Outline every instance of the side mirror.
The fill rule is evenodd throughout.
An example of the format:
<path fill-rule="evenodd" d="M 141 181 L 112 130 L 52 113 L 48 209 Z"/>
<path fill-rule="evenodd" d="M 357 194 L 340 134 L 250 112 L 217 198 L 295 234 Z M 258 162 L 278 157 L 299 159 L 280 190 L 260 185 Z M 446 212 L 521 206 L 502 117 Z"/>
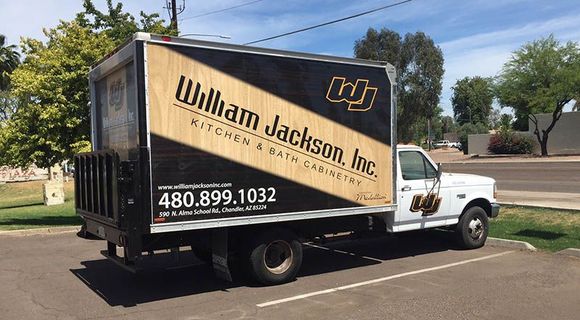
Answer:
<path fill-rule="evenodd" d="M 437 163 L 438 167 L 437 172 L 437 180 L 440 180 L 441 177 L 443 172 L 443 164 L 441 163 Z"/>

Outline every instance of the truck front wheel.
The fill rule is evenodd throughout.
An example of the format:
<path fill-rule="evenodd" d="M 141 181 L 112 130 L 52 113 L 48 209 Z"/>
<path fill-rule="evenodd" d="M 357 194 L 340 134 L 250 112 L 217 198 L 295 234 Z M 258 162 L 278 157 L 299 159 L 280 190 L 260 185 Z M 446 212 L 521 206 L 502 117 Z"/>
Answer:
<path fill-rule="evenodd" d="M 300 268 L 302 261 L 302 247 L 295 234 L 285 229 L 268 230 L 258 236 L 249 249 L 248 262 L 250 273 L 255 280 L 264 285 L 272 285 L 284 283 L 294 280 Z"/>
<path fill-rule="evenodd" d="M 468 209 L 460 219 L 455 231 L 458 242 L 461 246 L 467 249 L 473 249 L 482 247 L 484 245 L 488 235 L 489 229 L 489 220 L 485 211 L 485 210 L 480 207 L 475 206 Z"/>

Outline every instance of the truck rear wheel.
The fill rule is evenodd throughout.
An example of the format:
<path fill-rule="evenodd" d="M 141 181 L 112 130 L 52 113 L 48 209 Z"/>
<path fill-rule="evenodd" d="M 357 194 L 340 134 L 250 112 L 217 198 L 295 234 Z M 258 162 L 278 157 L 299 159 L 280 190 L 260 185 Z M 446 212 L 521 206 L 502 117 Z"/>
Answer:
<path fill-rule="evenodd" d="M 464 213 L 456 227 L 456 234 L 458 242 L 461 246 L 467 249 L 473 249 L 482 247 L 484 245 L 488 235 L 489 229 L 489 220 L 485 211 L 485 210 L 480 207 L 475 206 L 470 208 Z"/>
<path fill-rule="evenodd" d="M 262 284 L 267 285 L 272 285 L 284 283 L 294 280 L 300 268 L 302 261 L 302 247 L 295 234 L 285 229 L 268 230 L 263 233 L 253 242 L 248 251 L 248 268 L 253 279 Z"/>

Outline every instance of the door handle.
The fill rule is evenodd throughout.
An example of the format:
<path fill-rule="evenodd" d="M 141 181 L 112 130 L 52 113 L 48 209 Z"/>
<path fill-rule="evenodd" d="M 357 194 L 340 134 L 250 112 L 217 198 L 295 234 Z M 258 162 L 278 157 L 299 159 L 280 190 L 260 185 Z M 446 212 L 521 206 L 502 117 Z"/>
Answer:
<path fill-rule="evenodd" d="M 410 191 L 412 189 L 411 186 L 407 185 L 405 186 L 403 186 L 402 191 Z"/>

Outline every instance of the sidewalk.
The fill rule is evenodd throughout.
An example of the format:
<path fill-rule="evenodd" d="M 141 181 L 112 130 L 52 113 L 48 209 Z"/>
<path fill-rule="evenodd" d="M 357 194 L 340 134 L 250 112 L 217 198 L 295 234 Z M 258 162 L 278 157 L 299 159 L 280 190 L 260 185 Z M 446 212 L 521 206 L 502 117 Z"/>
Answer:
<path fill-rule="evenodd" d="M 580 210 L 580 193 L 556 193 L 521 191 L 516 191 L 498 190 L 498 197 L 497 201 L 502 204 L 519 205 L 525 206 L 544 207 L 573 210 Z"/>
<path fill-rule="evenodd" d="M 555 156 L 541 157 L 534 155 L 485 155 L 473 157 L 469 155 L 464 155 L 463 152 L 457 150 L 457 149 L 450 148 L 448 149 L 436 149 L 428 152 L 429 156 L 436 162 L 441 163 L 492 163 L 511 162 L 509 163 L 518 162 L 580 162 L 580 155 L 560 156 Z"/>

